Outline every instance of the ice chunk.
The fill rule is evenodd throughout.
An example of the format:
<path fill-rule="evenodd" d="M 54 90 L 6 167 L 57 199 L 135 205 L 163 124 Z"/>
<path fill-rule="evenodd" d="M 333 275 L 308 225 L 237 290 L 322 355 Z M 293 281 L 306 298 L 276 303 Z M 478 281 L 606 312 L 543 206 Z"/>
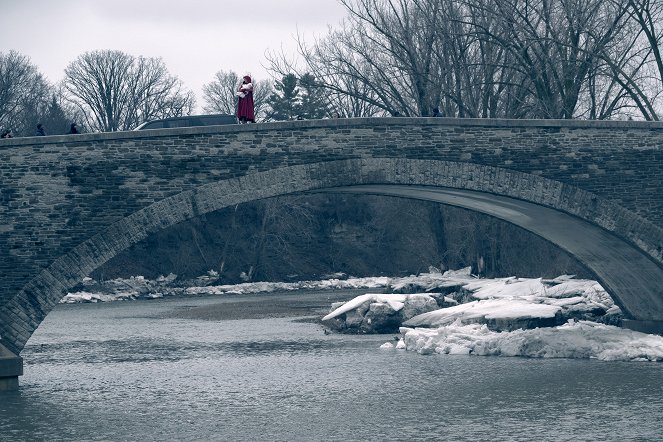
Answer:
<path fill-rule="evenodd" d="M 452 323 L 459 319 L 462 323 L 475 322 L 479 320 L 494 319 L 550 318 L 554 317 L 556 313 L 560 311 L 561 307 L 552 305 L 531 303 L 520 299 L 489 299 L 476 301 L 436 310 L 416 316 L 405 322 L 404 326 L 424 326 L 433 327 Z"/>
<path fill-rule="evenodd" d="M 609 361 L 663 361 L 663 337 L 641 333 L 626 329 L 587 321 L 570 321 L 562 326 L 529 330 L 518 330 L 510 332 L 493 332 L 484 325 L 475 324 L 464 325 L 457 321 L 447 326 L 434 329 L 421 329 L 401 328 L 406 349 L 423 353 L 517 356 L 545 358 L 593 358 Z"/>
<path fill-rule="evenodd" d="M 334 318 L 349 311 L 354 310 L 366 303 L 367 305 L 373 302 L 387 303 L 394 311 L 398 311 L 403 308 L 404 302 L 408 295 L 402 294 L 383 294 L 370 293 L 358 296 L 347 302 L 342 306 L 334 310 L 322 318 L 323 321 Z"/>

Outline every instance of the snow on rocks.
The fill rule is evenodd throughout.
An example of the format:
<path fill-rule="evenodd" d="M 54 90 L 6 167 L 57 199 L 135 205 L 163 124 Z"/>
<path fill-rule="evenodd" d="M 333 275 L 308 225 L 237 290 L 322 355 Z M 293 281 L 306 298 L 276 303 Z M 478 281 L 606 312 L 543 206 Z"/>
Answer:
<path fill-rule="evenodd" d="M 638 332 L 595 322 L 571 320 L 567 323 L 556 327 L 497 332 L 489 329 L 487 325 L 475 324 L 464 325 L 460 321 L 438 328 L 419 328 L 415 329 L 404 327 L 400 330 L 404 335 L 396 346 L 423 354 L 458 354 L 496 356 L 517 356 L 537 358 L 594 358 L 607 361 L 663 361 L 663 337 Z"/>
<path fill-rule="evenodd" d="M 161 276 L 155 280 L 146 279 L 142 276 L 137 276 L 124 279 L 120 278 L 102 282 L 98 282 L 89 278 L 84 278 L 81 285 L 83 290 L 68 294 L 59 302 L 64 303 L 81 303 L 108 302 L 122 300 L 147 299 L 160 298 L 167 294 L 172 295 L 176 293 L 180 293 L 182 289 L 172 286 L 177 277 L 174 273 L 167 276 Z"/>
<path fill-rule="evenodd" d="M 321 319 L 331 328 L 337 331 L 353 333 L 392 333 L 397 331 L 403 322 L 415 316 L 438 309 L 440 305 L 434 294 L 391 294 L 369 293 L 356 297 L 345 303 L 332 303 L 332 311 Z M 444 304 L 444 296 L 441 301 Z M 454 301 L 448 298 L 447 301 Z"/>
<path fill-rule="evenodd" d="M 517 299 L 489 299 L 471 302 L 447 308 L 443 308 L 416 316 L 404 322 L 404 326 L 438 326 L 447 325 L 457 321 L 464 324 L 479 323 L 488 324 L 489 328 L 503 330 L 513 330 L 519 328 L 532 328 L 540 326 L 551 326 L 556 325 L 556 317 L 563 309 L 559 306 L 535 303 L 515 298 Z"/>
<path fill-rule="evenodd" d="M 604 289 L 594 280 L 575 280 L 567 274 L 551 280 L 539 278 L 521 278 L 513 277 L 489 279 L 481 279 L 471 276 L 468 268 L 459 271 L 423 274 L 418 277 L 403 278 L 390 286 L 395 291 L 414 288 L 445 291 L 456 290 L 456 298 L 469 302 L 459 303 L 450 296 L 439 293 L 428 293 L 431 299 L 411 296 L 403 308 L 407 313 L 397 314 L 401 307 L 384 308 L 378 305 L 388 299 L 398 302 L 406 302 L 403 294 L 362 295 L 342 305 L 334 305 L 331 313 L 323 318 L 333 329 L 347 332 L 382 333 L 391 333 L 395 322 L 402 319 L 403 325 L 413 327 L 437 327 L 458 321 L 462 324 L 486 324 L 491 330 L 505 330 L 528 329 L 539 327 L 550 327 L 566 323 L 569 319 L 594 321 L 618 324 L 621 312 Z M 433 300 L 440 306 L 434 309 Z M 422 314 L 414 314 L 418 309 Z"/>
<path fill-rule="evenodd" d="M 473 279 L 468 268 L 456 271 L 423 273 L 417 276 L 413 275 L 406 277 L 345 277 L 341 275 L 330 275 L 343 277 L 311 281 L 285 282 L 251 282 L 236 284 L 218 284 L 219 276 L 217 272 L 210 271 L 205 275 L 186 281 L 178 281 L 176 275 L 172 274 L 152 280 L 139 276 L 98 282 L 86 277 L 82 283 L 82 290 L 70 293 L 60 302 L 67 303 L 90 302 L 104 302 L 152 298 L 166 296 L 229 295 L 259 293 L 268 293 L 278 291 L 345 289 L 385 289 L 395 292 L 412 293 L 414 288 L 426 291 L 436 288 L 459 287 Z"/>

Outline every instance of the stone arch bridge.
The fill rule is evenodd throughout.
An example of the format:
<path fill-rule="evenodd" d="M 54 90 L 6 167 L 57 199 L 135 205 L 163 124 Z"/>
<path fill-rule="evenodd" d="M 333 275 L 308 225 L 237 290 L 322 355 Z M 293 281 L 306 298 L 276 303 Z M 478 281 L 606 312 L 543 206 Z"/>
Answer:
<path fill-rule="evenodd" d="M 658 327 L 663 320 L 663 123 L 407 118 L 321 120 L 25 138 L 0 141 L 0 345 L 18 355 L 35 329 L 64 295 L 86 275 L 129 246 L 173 224 L 238 203 L 292 193 L 325 190 L 372 193 L 433 200 L 487 213 L 528 229 L 567 250 L 596 275 L 636 327 Z M 0 364 L 0 378 L 7 375 Z"/>

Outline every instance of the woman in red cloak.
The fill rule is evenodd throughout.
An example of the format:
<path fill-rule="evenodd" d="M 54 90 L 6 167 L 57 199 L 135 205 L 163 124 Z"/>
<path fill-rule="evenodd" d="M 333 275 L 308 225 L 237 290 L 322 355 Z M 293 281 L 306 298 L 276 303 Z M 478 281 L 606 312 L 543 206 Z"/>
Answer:
<path fill-rule="evenodd" d="M 237 116 L 241 124 L 249 122 L 255 123 L 253 91 L 253 86 L 250 75 L 243 76 L 243 80 L 238 90 L 237 95 L 239 97 L 237 111 Z"/>

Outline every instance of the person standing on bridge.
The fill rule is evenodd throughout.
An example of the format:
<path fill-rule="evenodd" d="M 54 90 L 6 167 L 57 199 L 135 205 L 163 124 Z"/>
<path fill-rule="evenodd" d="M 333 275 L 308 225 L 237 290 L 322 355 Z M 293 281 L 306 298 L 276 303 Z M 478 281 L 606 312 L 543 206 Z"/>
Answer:
<path fill-rule="evenodd" d="M 38 123 L 36 129 L 35 136 L 45 136 L 46 134 L 42 124 L 40 123 Z"/>
<path fill-rule="evenodd" d="M 237 111 L 237 116 L 241 124 L 244 124 L 248 122 L 255 123 L 253 89 L 253 84 L 250 76 L 245 74 L 237 92 L 237 96 L 239 97 Z"/>
<path fill-rule="evenodd" d="M 71 134 L 79 134 L 80 132 L 78 130 L 76 123 L 71 123 L 70 129 L 68 133 Z"/>

